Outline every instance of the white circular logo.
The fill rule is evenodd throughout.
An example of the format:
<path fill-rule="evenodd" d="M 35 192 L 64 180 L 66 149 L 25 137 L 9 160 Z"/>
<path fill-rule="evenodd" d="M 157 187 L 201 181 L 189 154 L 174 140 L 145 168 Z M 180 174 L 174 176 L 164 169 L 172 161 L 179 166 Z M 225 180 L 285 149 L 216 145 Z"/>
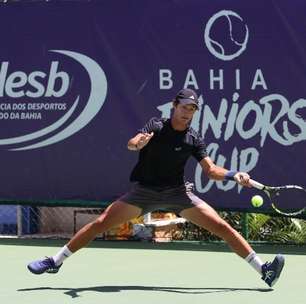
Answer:
<path fill-rule="evenodd" d="M 222 10 L 212 16 L 208 21 L 205 28 L 204 37 L 205 43 L 210 53 L 219 59 L 226 61 L 232 60 L 237 57 L 245 51 L 247 44 L 249 36 L 248 28 L 241 17 L 236 13 L 232 11 L 228 10 Z"/>
<path fill-rule="evenodd" d="M 3 138 L 0 139 L 0 146 L 7 145 L 23 145 L 20 147 L 8 149 L 14 151 L 29 150 L 44 147 L 59 142 L 71 136 L 79 131 L 83 128 L 95 117 L 102 107 L 105 101 L 107 92 L 107 80 L 104 72 L 97 62 L 83 54 L 66 50 L 50 50 L 51 52 L 58 53 L 71 58 L 81 65 L 88 74 L 90 82 L 90 93 L 85 106 L 80 114 L 63 129 L 60 129 L 67 121 L 73 117 L 72 115 L 76 109 L 79 103 L 80 96 L 77 96 L 69 110 L 59 119 L 52 124 L 36 131 L 15 137 Z M 61 87 L 65 89 L 53 93 L 59 95 L 66 92 L 69 84 L 69 80 L 67 85 Z M 42 72 L 32 72 L 38 74 L 42 75 Z M 35 143 L 29 143 L 34 140 L 39 141 Z M 35 93 L 39 93 L 38 89 Z M 67 73 L 61 72 L 67 75 Z"/>

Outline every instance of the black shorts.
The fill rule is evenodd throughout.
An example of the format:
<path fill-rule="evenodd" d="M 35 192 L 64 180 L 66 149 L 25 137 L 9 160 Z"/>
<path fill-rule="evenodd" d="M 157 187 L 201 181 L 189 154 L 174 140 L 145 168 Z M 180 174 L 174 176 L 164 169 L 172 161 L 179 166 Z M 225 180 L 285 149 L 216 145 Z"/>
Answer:
<path fill-rule="evenodd" d="M 152 211 L 162 210 L 179 214 L 181 211 L 204 203 L 205 202 L 192 193 L 193 188 L 193 184 L 189 183 L 180 186 L 170 187 L 157 187 L 145 186 L 138 183 L 135 183 L 130 191 L 125 194 L 119 198 L 119 200 L 138 207 L 142 209 L 142 215 Z"/>

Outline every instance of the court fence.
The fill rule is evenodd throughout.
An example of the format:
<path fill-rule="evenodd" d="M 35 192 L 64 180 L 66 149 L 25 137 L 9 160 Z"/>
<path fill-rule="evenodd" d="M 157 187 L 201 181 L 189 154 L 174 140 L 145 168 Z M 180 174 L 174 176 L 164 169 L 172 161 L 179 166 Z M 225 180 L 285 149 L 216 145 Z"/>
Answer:
<path fill-rule="evenodd" d="M 0 238 L 17 238 L 30 239 L 35 238 L 70 239 L 81 227 L 97 218 L 109 204 L 109 202 L 83 201 L 56 201 L 30 202 L 0 201 Z M 100 240 L 130 240 L 159 242 L 182 241 L 217 242 L 221 240 L 206 230 L 186 221 L 172 213 L 159 211 L 137 218 L 122 224 L 96 236 Z M 254 242 L 261 242 L 295 244 L 306 244 L 306 220 L 287 217 L 276 217 L 272 214 L 247 213 L 219 210 L 219 214 L 224 219 L 249 241 Z"/>

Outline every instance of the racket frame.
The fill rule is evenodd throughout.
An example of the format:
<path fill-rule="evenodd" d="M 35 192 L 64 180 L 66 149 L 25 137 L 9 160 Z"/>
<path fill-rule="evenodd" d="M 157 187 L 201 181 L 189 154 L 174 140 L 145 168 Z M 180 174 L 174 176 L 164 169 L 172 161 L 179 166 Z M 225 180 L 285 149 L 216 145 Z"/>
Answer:
<path fill-rule="evenodd" d="M 272 208 L 279 214 L 290 217 L 293 217 L 301 214 L 305 212 L 306 208 L 306 206 L 299 210 L 294 212 L 286 212 L 282 211 L 276 207 L 275 203 L 272 200 L 272 196 L 280 190 L 287 189 L 298 189 L 303 190 L 306 194 L 306 190 L 302 187 L 297 185 L 290 185 L 271 187 L 273 186 L 267 186 L 259 182 L 252 179 L 250 179 L 249 182 L 251 185 L 253 187 L 264 192 L 267 195 L 270 200 Z"/>

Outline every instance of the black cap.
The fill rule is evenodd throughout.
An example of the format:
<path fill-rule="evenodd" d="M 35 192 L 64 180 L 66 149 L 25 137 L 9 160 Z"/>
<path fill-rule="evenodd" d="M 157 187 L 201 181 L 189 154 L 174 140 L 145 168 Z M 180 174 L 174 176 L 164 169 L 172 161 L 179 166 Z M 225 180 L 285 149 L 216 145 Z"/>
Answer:
<path fill-rule="evenodd" d="M 196 92 L 191 89 L 185 88 L 187 89 L 184 89 L 180 90 L 176 96 L 175 100 L 180 103 L 185 104 L 192 104 L 196 105 L 197 109 L 199 108 L 199 102 L 198 97 L 196 93 Z"/>

